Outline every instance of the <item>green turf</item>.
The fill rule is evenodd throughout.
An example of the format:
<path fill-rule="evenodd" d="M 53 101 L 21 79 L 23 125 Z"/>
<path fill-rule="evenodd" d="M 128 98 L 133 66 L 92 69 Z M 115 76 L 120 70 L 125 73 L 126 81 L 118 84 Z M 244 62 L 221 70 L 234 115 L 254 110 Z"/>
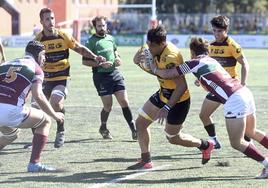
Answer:
<path fill-rule="evenodd" d="M 133 164 L 140 155 L 138 143 L 131 141 L 131 134 L 123 117 L 121 109 L 116 100 L 114 100 L 114 106 L 108 121 L 108 126 L 115 139 L 111 141 L 102 140 L 98 132 L 100 123 L 99 114 L 101 107 L 101 102 L 93 86 L 91 69 L 81 64 L 81 57 L 71 52 L 71 69 L 72 79 L 66 105 L 66 142 L 64 148 L 54 149 L 53 144 L 55 133 L 55 121 L 52 126 L 49 141 L 42 156 L 42 162 L 60 168 L 63 172 L 48 174 L 36 174 L 26 173 L 26 168 L 30 155 L 30 151 L 21 148 L 26 143 L 32 140 L 31 130 L 22 130 L 20 138 L 0 152 L 0 187 L 28 187 L 90 187 L 94 186 L 121 187 L 201 187 L 266 187 L 266 180 L 254 180 L 254 176 L 260 172 L 262 166 L 254 161 L 245 157 L 240 153 L 230 148 L 224 122 L 222 107 L 214 114 L 218 136 L 223 145 L 223 150 L 213 152 L 211 161 L 205 166 L 201 165 L 201 153 L 195 148 L 186 148 L 169 144 L 166 140 L 164 134 L 164 126 L 155 123 L 151 125 L 152 140 L 151 144 L 152 156 L 155 167 L 160 167 L 160 169 L 133 177 L 127 176 L 136 172 L 125 170 L 127 166 Z M 125 78 L 130 104 L 134 117 L 136 118 L 138 109 L 158 87 L 158 83 L 154 77 L 142 71 L 132 63 L 132 57 L 137 49 L 136 47 L 120 47 L 119 50 L 125 63 L 121 68 Z M 267 130 L 268 111 L 267 94 L 268 89 L 267 82 L 268 73 L 267 68 L 267 50 L 257 49 L 245 49 L 245 53 L 250 64 L 250 71 L 248 85 L 252 90 L 255 96 L 257 109 L 258 127 Z M 189 115 L 185 123 L 184 131 L 201 138 L 208 138 L 198 117 L 199 110 L 206 92 L 199 88 L 195 87 L 193 83 L 194 79 L 192 75 L 188 75 L 187 79 L 192 97 L 192 103 Z M 7 59 L 22 56 L 24 50 L 6 48 Z M 230 167 L 217 166 L 218 162 L 230 161 Z M 181 49 L 186 60 L 189 56 L 188 49 Z M 256 144 L 264 152 L 268 155 L 268 151 Z M 117 179 L 118 183 L 110 183 Z"/>

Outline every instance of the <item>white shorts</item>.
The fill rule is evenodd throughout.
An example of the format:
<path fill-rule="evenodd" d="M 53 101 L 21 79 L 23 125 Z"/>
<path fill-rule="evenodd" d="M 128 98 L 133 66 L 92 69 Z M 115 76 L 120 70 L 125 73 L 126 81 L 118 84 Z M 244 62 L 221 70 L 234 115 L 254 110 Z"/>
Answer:
<path fill-rule="evenodd" d="M 247 116 L 248 115 L 255 113 L 256 109 L 255 105 L 254 98 L 251 92 L 247 87 L 243 87 L 231 95 L 224 105 L 224 114 L 226 118 L 242 118 Z"/>
<path fill-rule="evenodd" d="M 30 112 L 30 108 L 26 107 L 21 107 L 13 105 L 8 104 L 0 103 L 0 126 L 14 127 L 14 128 L 20 125 L 28 116 Z"/>

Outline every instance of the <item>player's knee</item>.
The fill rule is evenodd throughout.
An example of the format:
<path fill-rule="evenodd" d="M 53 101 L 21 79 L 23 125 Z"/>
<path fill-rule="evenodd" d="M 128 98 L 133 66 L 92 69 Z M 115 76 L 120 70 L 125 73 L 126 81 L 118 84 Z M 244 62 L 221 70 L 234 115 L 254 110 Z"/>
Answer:
<path fill-rule="evenodd" d="M 105 111 L 109 113 L 112 111 L 112 105 L 106 105 L 103 107 L 104 111 Z"/>
<path fill-rule="evenodd" d="M 230 144 L 233 149 L 240 150 L 241 146 L 241 142 L 236 140 L 230 140 Z"/>
<path fill-rule="evenodd" d="M 16 130 L 13 130 L 9 132 L 3 134 L 3 138 L 10 143 L 11 143 L 18 138 L 18 137 L 20 130 L 18 129 L 14 129 Z"/>
<path fill-rule="evenodd" d="M 199 113 L 199 117 L 201 120 L 205 119 L 206 116 L 205 113 L 201 112 Z"/>

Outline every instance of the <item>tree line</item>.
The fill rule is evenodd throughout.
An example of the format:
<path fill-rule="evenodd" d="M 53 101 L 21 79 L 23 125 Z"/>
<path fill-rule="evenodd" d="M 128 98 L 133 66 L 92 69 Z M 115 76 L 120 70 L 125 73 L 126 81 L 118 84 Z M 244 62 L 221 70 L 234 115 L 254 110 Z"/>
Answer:
<path fill-rule="evenodd" d="M 268 0 L 156 0 L 157 13 L 189 13 L 246 13 L 263 14 L 268 12 Z M 151 4 L 152 0 L 119 0 L 118 3 L 121 4 Z M 133 11 L 137 11 L 143 13 L 148 13 L 152 11 L 149 9 L 133 9 Z M 122 8 L 118 12 L 125 12 L 131 10 Z"/>

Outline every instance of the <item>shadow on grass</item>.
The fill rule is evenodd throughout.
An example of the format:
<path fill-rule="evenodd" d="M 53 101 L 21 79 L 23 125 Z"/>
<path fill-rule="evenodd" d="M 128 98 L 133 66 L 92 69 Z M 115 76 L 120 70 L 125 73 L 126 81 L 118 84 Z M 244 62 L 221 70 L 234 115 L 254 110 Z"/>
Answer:
<path fill-rule="evenodd" d="M 37 182 L 60 183 L 80 183 L 93 184 L 112 183 L 137 184 L 144 184 L 148 185 L 159 184 L 168 184 L 177 183 L 175 184 L 194 182 L 221 182 L 228 181 L 247 180 L 251 180 L 253 177 L 245 176 L 212 176 L 210 177 L 206 176 L 186 177 L 167 179 L 163 178 L 166 176 L 162 176 L 158 179 L 145 179 L 142 173 L 147 171 L 128 171 L 114 170 L 112 171 L 98 171 L 92 172 L 76 173 L 71 175 L 65 176 L 60 177 L 55 174 L 48 175 L 47 173 L 42 173 L 44 174 L 39 173 L 38 176 L 34 175 L 34 176 L 27 174 L 27 176 L 21 176 L 8 179 L 10 180 L 0 182 L 0 184 L 4 184 L 24 182 Z M 155 173 L 159 172 L 161 173 L 173 171 L 182 171 L 193 170 L 202 167 L 191 167 L 187 168 L 172 168 L 152 170 L 146 173 Z M 131 179 L 133 178 L 126 178 L 127 176 L 136 174 L 141 173 L 140 176 L 143 176 L 143 179 L 139 178 Z"/>

